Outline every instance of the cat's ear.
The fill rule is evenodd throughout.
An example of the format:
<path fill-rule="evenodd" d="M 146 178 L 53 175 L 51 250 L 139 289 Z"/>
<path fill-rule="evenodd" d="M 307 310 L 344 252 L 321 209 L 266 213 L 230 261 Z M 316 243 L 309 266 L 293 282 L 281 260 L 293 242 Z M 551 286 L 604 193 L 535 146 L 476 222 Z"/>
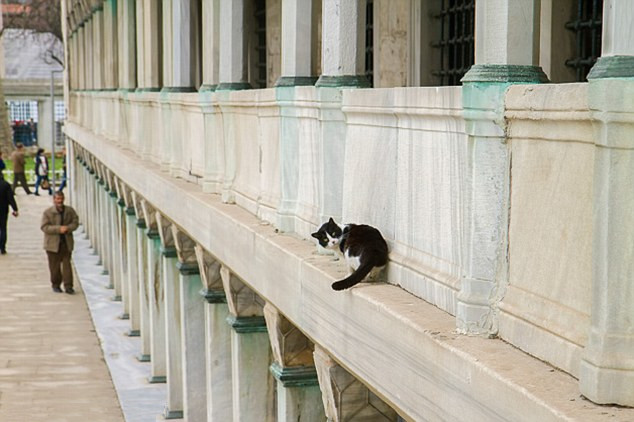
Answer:
<path fill-rule="evenodd" d="M 333 218 L 331 216 L 329 219 L 329 223 L 332 224 L 336 224 Z"/>
<path fill-rule="evenodd" d="M 316 233 L 312 233 L 311 236 L 315 238 L 319 239 L 320 237 L 318 232 L 314 232 Z"/>

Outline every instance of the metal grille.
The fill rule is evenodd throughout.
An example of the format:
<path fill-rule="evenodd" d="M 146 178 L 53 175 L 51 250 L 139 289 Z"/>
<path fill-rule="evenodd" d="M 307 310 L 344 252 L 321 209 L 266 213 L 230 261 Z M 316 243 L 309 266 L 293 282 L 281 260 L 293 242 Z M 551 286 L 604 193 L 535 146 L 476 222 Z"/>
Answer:
<path fill-rule="evenodd" d="M 374 4 L 373 0 L 367 0 L 366 7 L 365 39 L 365 75 L 369 82 L 372 87 L 373 85 L 373 59 L 374 61 L 373 52 L 373 26 L 374 8 Z"/>
<path fill-rule="evenodd" d="M 255 88 L 266 88 L 267 84 L 266 41 L 266 0 L 256 0 L 254 8 L 255 23 L 256 41 L 255 50 L 256 48 L 255 79 Z"/>
<path fill-rule="evenodd" d="M 569 30 L 573 31 L 575 35 L 575 57 L 569 59 L 565 61 L 566 66 L 573 68 L 576 72 L 576 80 L 580 82 L 585 81 L 590 70 L 597 60 L 601 53 L 602 14 L 603 4 L 603 0 L 577 0 L 577 15 L 575 20 L 566 23 L 565 27 Z"/>
<path fill-rule="evenodd" d="M 440 68 L 432 72 L 434 76 L 439 77 L 439 85 L 459 85 L 461 79 L 474 63 L 474 18 L 475 0 L 438 0 L 441 4 L 441 12 L 433 17 L 440 20 L 440 40 L 431 45 L 440 51 Z"/>

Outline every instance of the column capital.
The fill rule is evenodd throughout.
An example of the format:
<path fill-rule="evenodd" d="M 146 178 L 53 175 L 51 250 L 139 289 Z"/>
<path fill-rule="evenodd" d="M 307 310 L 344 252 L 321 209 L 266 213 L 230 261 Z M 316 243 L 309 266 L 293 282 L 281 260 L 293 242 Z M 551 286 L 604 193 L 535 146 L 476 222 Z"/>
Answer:
<path fill-rule="evenodd" d="M 592 68 L 588 76 L 588 80 L 592 80 L 610 78 L 630 78 L 634 77 L 634 56 L 616 55 L 618 56 L 612 56 L 600 57 Z"/>
<path fill-rule="evenodd" d="M 265 320 L 263 316 L 257 316 L 241 317 L 233 315 L 228 315 L 227 320 L 228 324 L 238 333 L 242 334 L 253 333 L 266 333 L 267 329 Z"/>
<path fill-rule="evenodd" d="M 276 379 L 282 383 L 286 387 L 300 387 L 317 386 L 319 385 L 316 368 L 313 366 L 305 366 L 283 367 L 276 362 L 274 362 L 270 367 L 270 371 Z"/>
<path fill-rule="evenodd" d="M 461 80 L 461 82 L 466 83 L 486 82 L 495 83 L 544 83 L 549 81 L 547 77 L 540 66 L 524 65 L 498 64 L 477 64 L 472 66 Z"/>

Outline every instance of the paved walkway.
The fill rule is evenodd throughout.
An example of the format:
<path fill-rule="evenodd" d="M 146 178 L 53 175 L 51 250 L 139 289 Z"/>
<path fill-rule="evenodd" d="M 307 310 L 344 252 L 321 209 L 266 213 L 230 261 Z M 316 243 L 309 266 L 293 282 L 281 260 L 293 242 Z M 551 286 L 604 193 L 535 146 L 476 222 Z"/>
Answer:
<path fill-rule="evenodd" d="M 76 244 L 73 261 L 81 280 L 75 280 L 76 295 L 53 293 L 50 286 L 45 253 L 42 248 L 43 235 L 39 228 L 41 213 L 53 203 L 50 196 L 26 196 L 22 189 L 18 188 L 17 200 L 20 208 L 20 218 L 9 217 L 7 255 L 0 255 L 0 422 L 120 422 L 125 420 L 129 422 L 155 421 L 163 409 L 165 401 L 165 385 L 148 384 L 149 364 L 138 363 L 135 358 L 140 349 L 139 338 L 130 338 L 123 335 L 130 328 L 128 322 L 117 318 L 122 312 L 121 302 L 112 302 L 113 291 L 105 289 L 108 281 L 80 228 L 75 234 Z"/>

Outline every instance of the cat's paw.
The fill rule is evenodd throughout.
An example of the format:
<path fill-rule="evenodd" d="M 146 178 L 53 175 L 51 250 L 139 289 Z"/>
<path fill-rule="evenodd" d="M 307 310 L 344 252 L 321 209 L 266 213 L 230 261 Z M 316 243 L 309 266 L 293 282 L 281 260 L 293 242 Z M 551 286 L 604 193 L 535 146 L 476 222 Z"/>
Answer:
<path fill-rule="evenodd" d="M 336 282 L 331 285 L 332 289 L 336 291 L 340 291 L 345 289 L 347 287 L 340 281 L 338 282 Z"/>

